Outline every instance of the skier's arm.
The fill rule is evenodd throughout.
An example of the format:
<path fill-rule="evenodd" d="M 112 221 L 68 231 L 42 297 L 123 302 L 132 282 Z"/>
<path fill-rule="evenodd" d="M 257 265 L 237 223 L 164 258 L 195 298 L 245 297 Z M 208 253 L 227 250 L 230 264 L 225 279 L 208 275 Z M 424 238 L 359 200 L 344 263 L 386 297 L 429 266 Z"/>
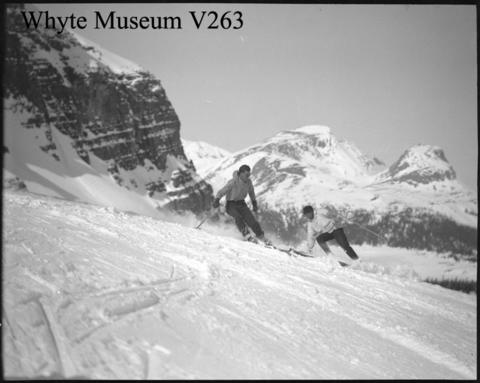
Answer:
<path fill-rule="evenodd" d="M 219 190 L 215 198 L 219 200 L 230 191 L 233 185 L 234 180 L 230 180 L 224 187 Z"/>
<path fill-rule="evenodd" d="M 252 202 L 257 200 L 256 199 L 256 198 L 254 190 L 253 184 L 250 180 L 248 193 Z"/>
<path fill-rule="evenodd" d="M 251 181 L 250 181 L 248 193 L 250 197 L 254 211 L 257 211 L 257 203 L 255 194 L 253 185 Z"/>
<path fill-rule="evenodd" d="M 309 253 L 311 253 L 315 244 L 316 237 L 315 234 L 314 228 L 312 223 L 311 222 L 308 226 L 307 231 L 307 240 L 306 251 Z"/>

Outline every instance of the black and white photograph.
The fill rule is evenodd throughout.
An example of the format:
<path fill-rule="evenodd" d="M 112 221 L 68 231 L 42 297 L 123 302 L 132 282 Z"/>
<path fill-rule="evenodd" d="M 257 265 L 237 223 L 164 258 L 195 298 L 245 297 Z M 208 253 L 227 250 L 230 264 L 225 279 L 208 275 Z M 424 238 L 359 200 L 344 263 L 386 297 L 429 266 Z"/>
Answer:
<path fill-rule="evenodd" d="M 61 379 L 116 380 L 395 380 L 400 379 L 477 380 L 478 118 L 477 3 L 370 4 L 338 3 L 224 3 L 11 3 L 3 6 L 3 67 L 2 366 L 4 380 Z"/>

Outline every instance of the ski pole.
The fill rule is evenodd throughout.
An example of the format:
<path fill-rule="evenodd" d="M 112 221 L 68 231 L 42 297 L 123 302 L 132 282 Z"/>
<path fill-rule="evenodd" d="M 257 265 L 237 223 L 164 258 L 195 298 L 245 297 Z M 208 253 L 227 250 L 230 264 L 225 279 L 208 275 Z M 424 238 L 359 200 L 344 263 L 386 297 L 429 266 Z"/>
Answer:
<path fill-rule="evenodd" d="M 376 236 L 387 243 L 388 243 L 388 240 L 382 236 L 372 231 L 367 228 L 366 228 L 361 225 L 354 222 L 348 221 L 353 224 L 354 224 L 372 234 Z"/>
<path fill-rule="evenodd" d="M 200 222 L 196 227 L 196 229 L 200 229 L 200 228 L 206 220 L 207 220 L 213 216 L 214 212 L 212 209 L 208 211 L 206 215 Z"/>
<path fill-rule="evenodd" d="M 200 229 L 200 228 L 205 221 L 209 218 L 208 214 L 206 217 L 202 219 L 198 225 L 197 224 L 196 229 Z"/>
<path fill-rule="evenodd" d="M 345 216 L 342 216 L 343 219 L 352 224 L 356 225 L 366 231 L 376 236 L 386 243 L 388 243 L 388 240 L 384 237 L 365 227 L 364 226 L 350 220 Z"/>

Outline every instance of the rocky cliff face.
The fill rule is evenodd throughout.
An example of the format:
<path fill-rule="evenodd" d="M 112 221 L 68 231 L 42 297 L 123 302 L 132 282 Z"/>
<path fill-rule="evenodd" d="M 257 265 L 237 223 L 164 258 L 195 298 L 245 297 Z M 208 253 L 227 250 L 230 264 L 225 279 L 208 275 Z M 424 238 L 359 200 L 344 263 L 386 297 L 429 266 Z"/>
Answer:
<path fill-rule="evenodd" d="M 180 121 L 159 80 L 143 69 L 74 34 L 65 31 L 60 34 L 42 27 L 35 29 L 27 29 L 20 12 L 24 9 L 20 4 L 7 7 L 4 85 L 5 92 L 4 109 L 10 116 L 9 120 L 22 121 L 16 126 L 6 126 L 5 133 L 13 142 L 16 128 L 35 131 L 35 143 L 43 152 L 57 161 L 61 161 L 60 152 L 73 150 L 85 163 L 99 171 L 107 172 L 118 185 L 155 200 L 157 206 L 201 211 L 209 207 L 212 199 L 212 188 L 196 174 L 193 164 L 185 155 L 180 138 Z M 63 147 L 55 137 L 57 131 L 68 138 L 67 147 Z M 23 157 L 11 148 L 7 148 L 18 163 Z"/>

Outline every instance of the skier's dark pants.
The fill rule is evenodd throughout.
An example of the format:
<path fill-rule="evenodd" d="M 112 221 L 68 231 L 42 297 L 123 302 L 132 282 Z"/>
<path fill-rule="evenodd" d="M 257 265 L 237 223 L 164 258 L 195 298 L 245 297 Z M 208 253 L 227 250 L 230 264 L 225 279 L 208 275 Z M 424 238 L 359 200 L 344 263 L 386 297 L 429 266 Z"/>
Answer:
<path fill-rule="evenodd" d="M 328 246 L 326 246 L 325 242 L 330 240 L 335 239 L 337 242 L 352 259 L 357 259 L 358 256 L 350 245 L 342 228 L 340 228 L 335 230 L 331 233 L 325 233 L 321 234 L 317 237 L 317 241 L 324 251 L 329 252 Z"/>
<path fill-rule="evenodd" d="M 226 212 L 235 219 L 236 225 L 242 234 L 243 235 L 247 235 L 248 231 L 247 225 L 252 229 L 257 237 L 262 237 L 264 233 L 263 232 L 259 224 L 254 217 L 252 213 L 244 200 L 240 201 L 227 201 L 226 206 Z"/>

